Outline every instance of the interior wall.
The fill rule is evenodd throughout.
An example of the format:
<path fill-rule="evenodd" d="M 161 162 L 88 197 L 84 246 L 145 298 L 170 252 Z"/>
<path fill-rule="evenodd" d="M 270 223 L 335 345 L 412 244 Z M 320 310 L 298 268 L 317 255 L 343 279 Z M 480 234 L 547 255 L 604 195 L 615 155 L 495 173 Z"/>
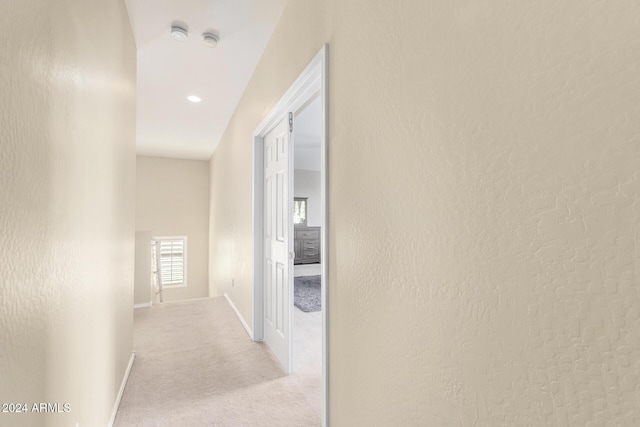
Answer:
<path fill-rule="evenodd" d="M 297 0 L 288 5 L 211 162 L 211 288 L 228 294 L 248 324 L 252 324 L 252 132 L 324 43 L 329 43 L 329 246 L 330 420 L 333 425 L 636 425 L 640 423 L 640 303 L 636 285 L 639 277 L 640 147 L 637 118 L 640 113 L 640 45 L 637 2 L 584 0 L 499 3 L 488 0 L 474 1 Z"/>
<path fill-rule="evenodd" d="M 0 403 L 28 403 L 28 413 L 0 413 L 0 425 L 43 426 L 107 425 L 132 352 L 132 318 L 134 239 L 135 121 L 136 51 L 123 1 L 84 0 L 8 1 L 0 4 L 0 94 L 0 240 Z M 58 403 L 61 411 L 68 402 L 70 413 L 32 413 L 32 403 Z"/>
<path fill-rule="evenodd" d="M 308 198 L 307 203 L 307 226 L 321 226 L 322 224 L 321 186 L 321 175 L 319 171 L 314 171 L 299 169 L 294 169 L 294 197 L 304 197 Z"/>
<path fill-rule="evenodd" d="M 187 286 L 164 288 L 163 295 L 164 301 L 170 301 L 208 297 L 208 270 L 209 202 L 209 161 L 137 156 L 136 199 L 136 231 L 150 230 L 154 237 L 171 236 L 187 236 Z"/>
<path fill-rule="evenodd" d="M 146 230 L 144 231 L 136 231 L 135 236 L 135 260 L 134 291 L 134 304 L 148 304 L 152 302 L 152 283 L 151 260 L 151 241 L 152 235 L 151 231 Z"/>

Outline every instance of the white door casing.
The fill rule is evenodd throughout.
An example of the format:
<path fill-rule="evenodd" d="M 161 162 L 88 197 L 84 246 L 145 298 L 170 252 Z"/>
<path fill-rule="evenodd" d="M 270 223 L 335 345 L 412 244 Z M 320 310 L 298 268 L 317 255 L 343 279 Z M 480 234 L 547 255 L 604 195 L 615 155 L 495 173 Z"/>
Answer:
<path fill-rule="evenodd" d="M 288 119 L 284 118 L 264 139 L 264 168 L 265 172 L 264 211 L 264 311 L 265 318 L 264 331 L 264 339 L 287 372 L 291 372 L 291 325 L 290 320 L 292 300 L 290 283 L 292 267 L 292 259 L 290 255 L 290 218 L 291 206 L 289 186 L 290 168 L 290 132 Z"/>

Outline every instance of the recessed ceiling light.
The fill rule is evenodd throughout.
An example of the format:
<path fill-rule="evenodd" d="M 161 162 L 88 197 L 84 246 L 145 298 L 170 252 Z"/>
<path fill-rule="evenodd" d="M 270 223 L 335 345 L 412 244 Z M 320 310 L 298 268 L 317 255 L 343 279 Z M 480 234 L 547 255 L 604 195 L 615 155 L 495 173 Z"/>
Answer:
<path fill-rule="evenodd" d="M 186 41 L 188 37 L 188 34 L 187 29 L 177 25 L 173 25 L 171 28 L 171 35 L 175 40 L 182 41 Z"/>
<path fill-rule="evenodd" d="M 201 102 L 201 98 L 197 96 L 193 95 L 189 96 L 188 95 L 187 99 L 192 102 L 197 103 Z"/>
<path fill-rule="evenodd" d="M 209 32 L 206 32 L 202 34 L 203 40 L 204 45 L 210 48 L 215 48 L 218 44 L 219 40 L 219 36 L 213 33 Z"/>

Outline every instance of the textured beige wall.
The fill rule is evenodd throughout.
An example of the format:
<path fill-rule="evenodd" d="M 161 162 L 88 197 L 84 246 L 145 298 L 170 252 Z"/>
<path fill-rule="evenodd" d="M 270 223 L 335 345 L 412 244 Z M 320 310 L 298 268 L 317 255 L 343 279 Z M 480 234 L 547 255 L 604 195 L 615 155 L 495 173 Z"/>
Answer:
<path fill-rule="evenodd" d="M 330 264 L 330 416 L 333 426 L 556 425 L 640 425 L 640 303 L 639 299 L 640 143 L 640 3 L 632 1 L 443 1 L 291 0 L 212 161 L 211 204 L 211 288 L 228 293 L 246 320 L 251 323 L 251 183 L 253 130 L 325 41 L 330 45 Z M 230 276 L 236 277 L 236 287 L 229 288 Z"/>
<path fill-rule="evenodd" d="M 136 201 L 136 230 L 151 230 L 153 236 L 187 236 L 187 287 L 166 288 L 163 294 L 165 301 L 171 301 L 205 297 L 209 296 L 208 287 L 208 271 L 209 201 L 209 162 L 205 161 L 137 156 Z"/>
<path fill-rule="evenodd" d="M 70 404 L 70 414 L 0 414 L 1 426 L 90 426 L 104 426 L 108 423 L 132 350 L 133 255 L 134 251 L 135 109 L 135 47 L 123 1 L 110 0 L 8 1 L 0 6 L 0 169 L 0 402 Z"/>

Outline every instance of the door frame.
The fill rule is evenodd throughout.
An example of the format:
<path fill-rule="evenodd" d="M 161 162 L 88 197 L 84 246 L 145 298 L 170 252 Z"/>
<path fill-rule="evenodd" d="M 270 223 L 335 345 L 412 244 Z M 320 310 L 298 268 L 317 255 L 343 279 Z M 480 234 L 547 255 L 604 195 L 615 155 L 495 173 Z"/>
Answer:
<path fill-rule="evenodd" d="M 264 337 L 264 297 L 263 292 L 264 270 L 264 139 L 289 112 L 298 113 L 309 101 L 319 95 L 321 104 L 322 117 L 321 154 L 321 198 L 322 204 L 321 255 L 322 353 L 322 410 L 323 426 L 328 426 L 329 400 L 328 363 L 329 341 L 328 321 L 329 317 L 328 294 L 329 279 L 328 274 L 329 235 L 328 212 L 328 164 L 327 160 L 328 136 L 328 45 L 325 44 L 315 56 L 271 111 L 256 128 L 253 134 L 253 305 L 253 341 L 262 341 Z M 289 348 L 291 353 L 293 347 L 292 327 L 293 319 L 293 261 L 291 258 L 289 266 L 290 296 Z M 293 172 L 289 177 L 289 187 L 293 195 Z M 293 235 L 289 232 L 290 250 L 293 250 Z M 289 222 L 293 231 L 292 217 L 290 213 Z M 290 155 L 294 142 L 292 138 L 290 144 Z M 290 166 L 293 162 L 293 156 L 290 157 Z"/>

